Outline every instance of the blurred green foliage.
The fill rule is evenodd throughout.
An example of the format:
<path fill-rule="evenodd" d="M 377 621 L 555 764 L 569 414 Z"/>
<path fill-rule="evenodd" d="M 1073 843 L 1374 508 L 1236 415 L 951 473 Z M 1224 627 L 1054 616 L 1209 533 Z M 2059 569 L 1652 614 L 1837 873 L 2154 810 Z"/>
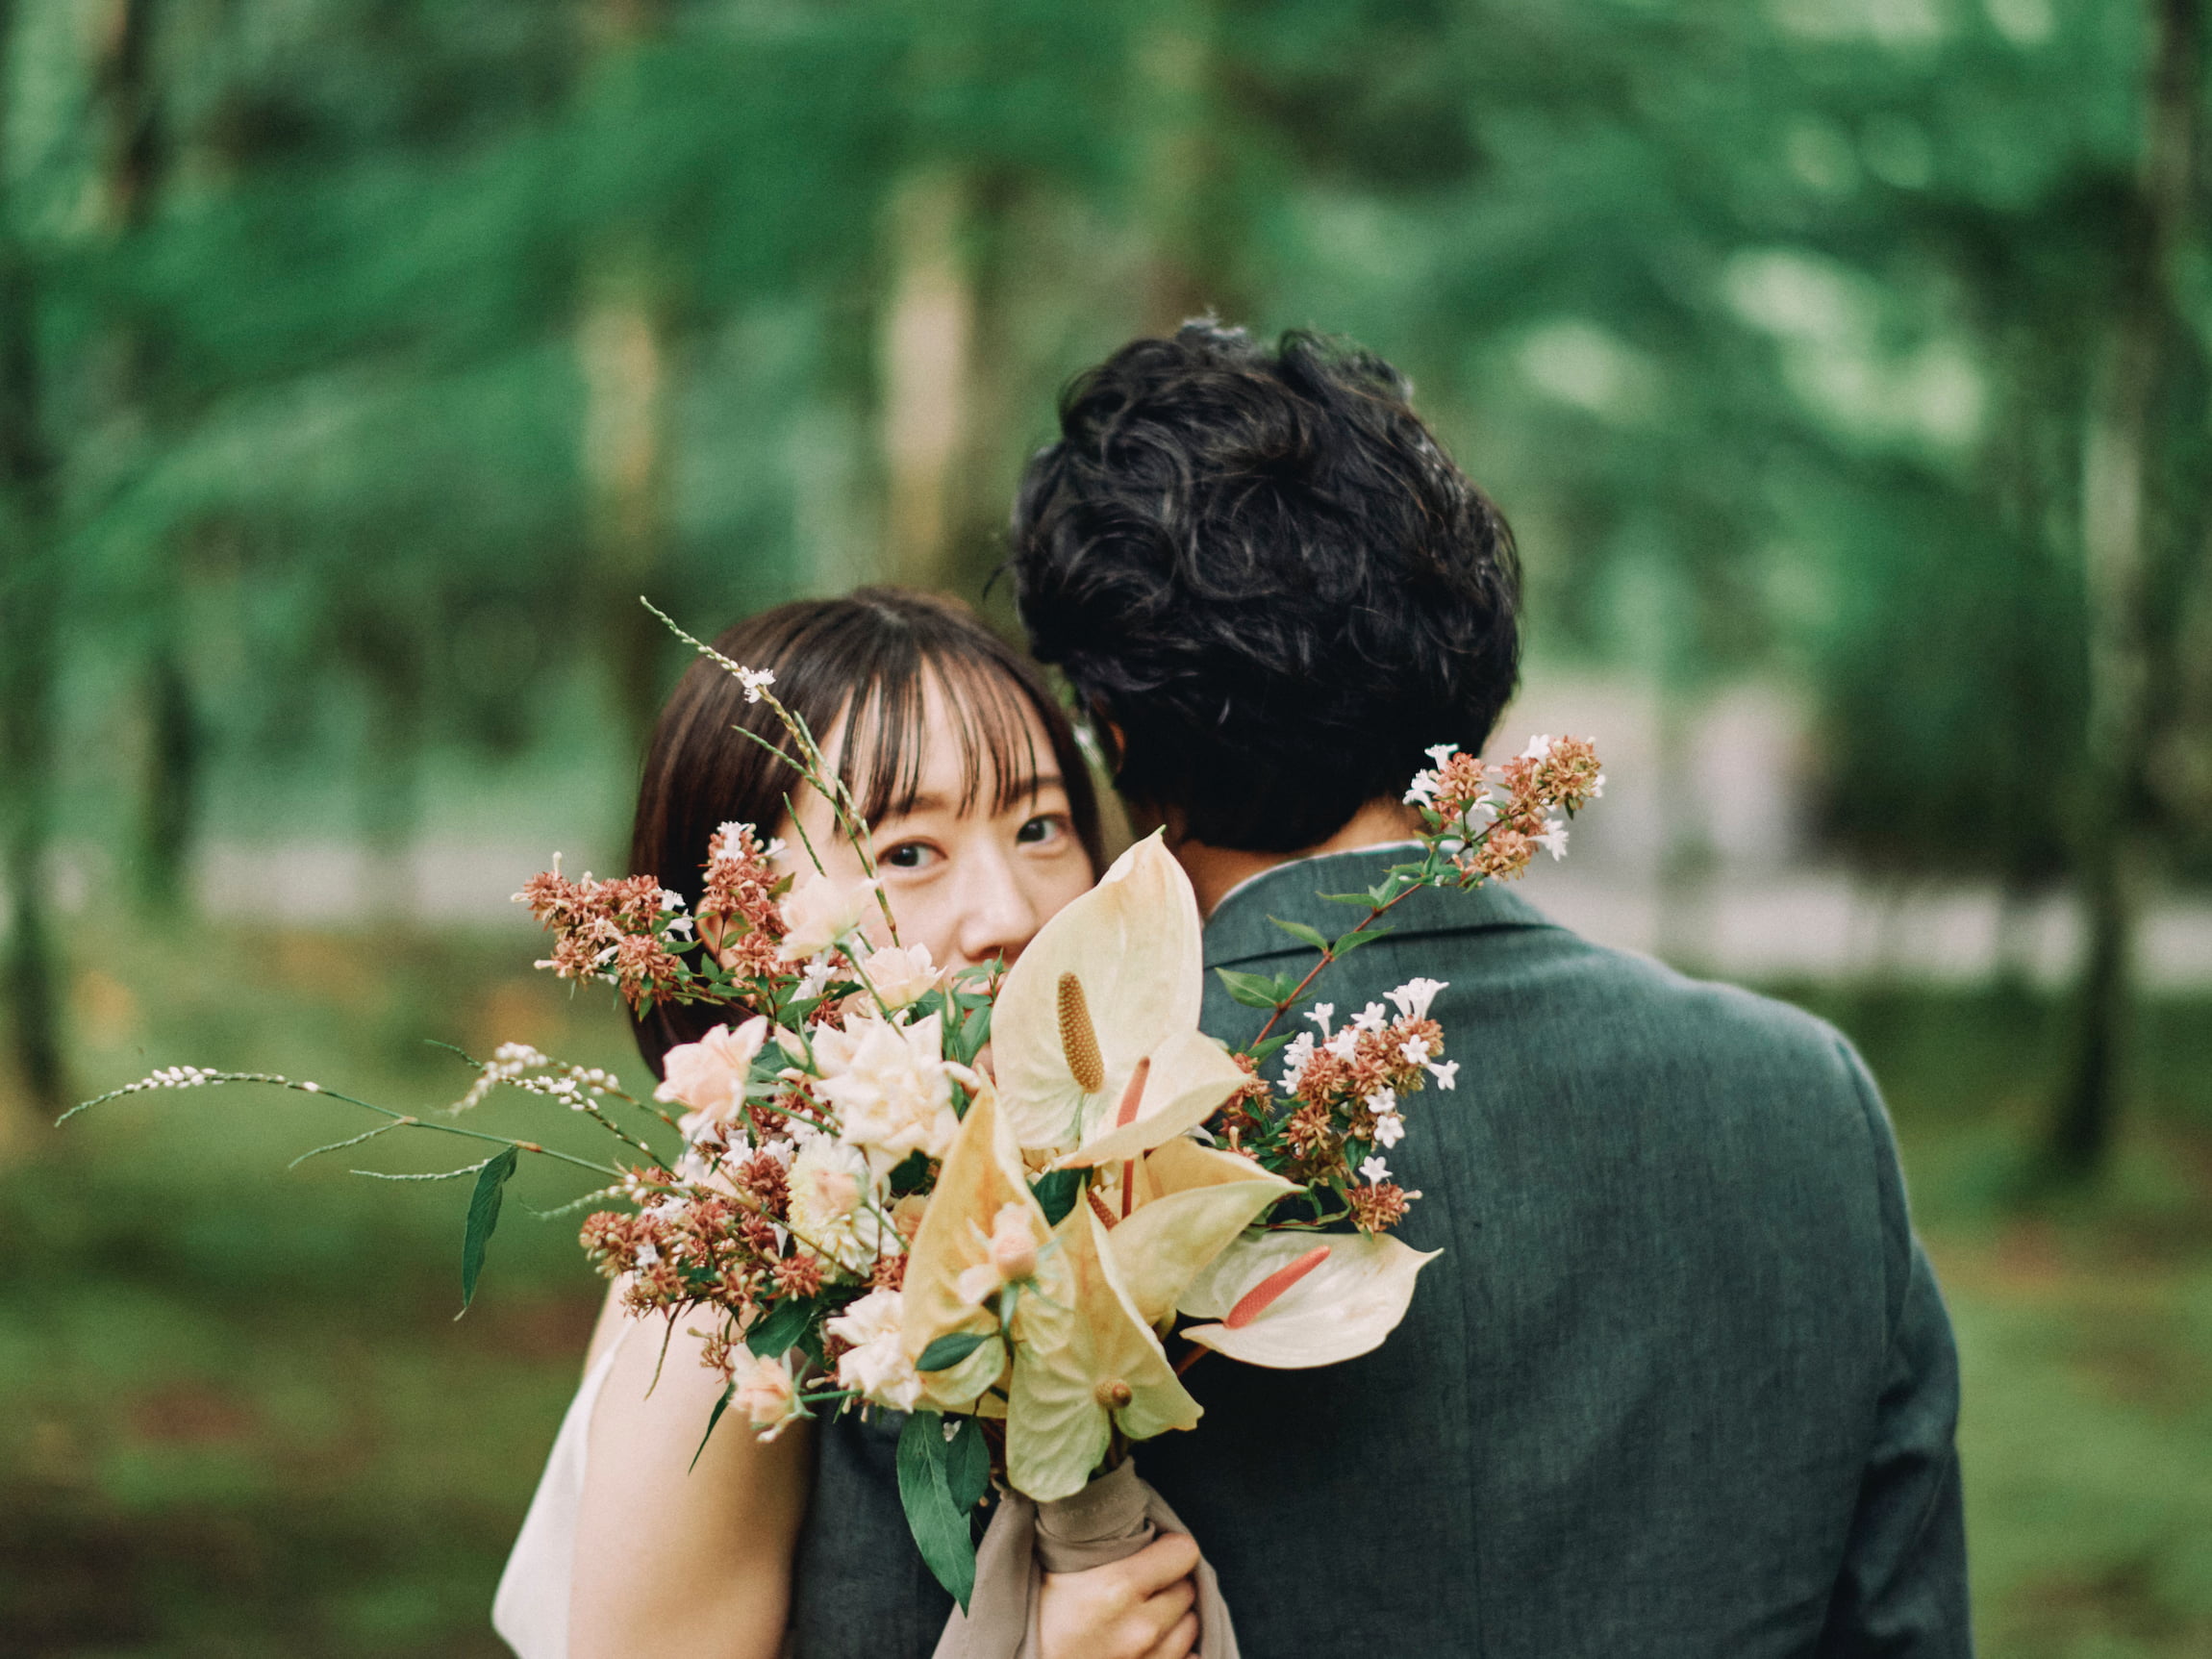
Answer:
<path fill-rule="evenodd" d="M 1968 1352 L 1970 1496 L 1986 1650 L 2004 1656 L 2179 1654 L 2212 1646 L 2212 1392 L 2203 1007 L 2129 1004 L 2125 927 L 2145 885 L 2212 870 L 2212 474 L 2201 0 L 0 0 L 0 985 L 14 1037 L 0 1071 L 0 1653 L 487 1653 L 486 1594 L 570 1383 L 592 1295 L 565 1226 L 504 1219 L 477 1309 L 453 1325 L 461 1191 L 387 1189 L 283 1158 L 339 1131 L 338 1107 L 202 1093 L 123 1102 L 52 1139 L 23 1110 L 182 1059 L 326 1072 L 388 1102 L 443 1099 L 453 1063 L 419 1042 L 535 1038 L 577 1059 L 621 1059 L 618 1024 L 521 976 L 509 945 L 404 933 L 320 937 L 191 917 L 189 872 L 207 841 L 357 840 L 390 857 L 435 823 L 615 842 L 641 728 L 677 664 L 636 594 L 705 629 L 775 598 L 883 577 L 984 595 L 1012 483 L 1065 378 L 1131 336 L 1197 313 L 1348 334 L 1410 371 L 1423 411 L 1520 529 L 1535 653 L 1629 672 L 1679 708 L 1721 678 L 1795 680 L 1820 714 L 1824 829 L 1877 867 L 2085 892 L 2103 939 L 2076 999 L 1807 994 L 1860 1038 L 1886 1078 Z M 2112 1153 L 2101 1190 L 2052 1194 L 2040 1129 L 2058 1080 Z M 55 908 L 52 850 L 94 855 L 84 904 Z M 2114 1080 L 2132 1080 L 2133 1120 L 2111 1129 Z"/>

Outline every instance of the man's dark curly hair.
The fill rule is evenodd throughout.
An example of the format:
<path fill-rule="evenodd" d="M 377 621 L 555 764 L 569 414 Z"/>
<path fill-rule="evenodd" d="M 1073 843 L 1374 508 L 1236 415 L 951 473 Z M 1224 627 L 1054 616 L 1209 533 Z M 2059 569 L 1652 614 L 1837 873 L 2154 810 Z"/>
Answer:
<path fill-rule="evenodd" d="M 1431 744 L 1448 741 L 1478 751 L 1516 685 L 1518 565 L 1510 531 L 1498 510 L 1451 462 L 1409 406 L 1407 382 L 1381 359 L 1304 332 L 1287 333 L 1271 350 L 1238 331 L 1201 320 L 1166 339 L 1139 339 L 1074 381 L 1061 398 L 1061 438 L 1029 462 L 1014 510 L 1010 566 L 1035 655 L 1062 667 L 1098 729 L 1118 728 L 1117 783 L 1127 797 L 1170 815 L 1199 842 L 1241 850 L 1291 852 L 1326 841 L 1369 800 L 1401 793 Z"/>

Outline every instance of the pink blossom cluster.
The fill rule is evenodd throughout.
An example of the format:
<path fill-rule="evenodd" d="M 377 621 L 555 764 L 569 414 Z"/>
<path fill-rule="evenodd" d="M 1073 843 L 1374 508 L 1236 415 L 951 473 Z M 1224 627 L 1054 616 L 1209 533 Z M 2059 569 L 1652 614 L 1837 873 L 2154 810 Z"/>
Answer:
<path fill-rule="evenodd" d="M 1539 849 L 1565 856 L 1569 818 L 1602 792 L 1604 779 L 1594 745 L 1585 738 L 1538 736 L 1521 754 L 1495 767 L 1448 743 L 1429 749 L 1434 766 L 1418 772 L 1404 799 L 1420 810 L 1431 835 L 1439 837 L 1463 880 L 1510 879 L 1522 874 Z M 1505 792 L 1502 800 L 1494 793 L 1493 778 Z"/>
<path fill-rule="evenodd" d="M 673 999 L 685 989 L 688 969 L 669 943 L 689 922 L 681 915 L 681 896 L 662 888 L 656 876 L 644 874 L 601 881 L 587 873 L 578 881 L 564 877 L 556 867 L 532 876 L 515 897 L 553 937 L 553 954 L 539 964 L 566 979 L 600 979 L 616 986 L 633 1010 Z"/>
<path fill-rule="evenodd" d="M 1289 1102 L 1278 1110 L 1270 1099 L 1256 1112 L 1252 1090 L 1242 1091 L 1227 1110 L 1236 1120 L 1216 1122 L 1281 1174 L 1338 1193 L 1351 1219 L 1366 1233 L 1395 1227 L 1420 1194 L 1392 1180 L 1383 1155 L 1404 1137 L 1403 1102 L 1431 1083 L 1445 1091 L 1455 1087 L 1459 1063 L 1445 1060 L 1442 1027 L 1428 1013 L 1442 982 L 1418 978 L 1389 993 L 1396 1013 L 1373 1002 L 1334 1029 L 1334 1004 L 1317 1003 L 1307 1017 L 1317 1029 L 1299 1033 L 1283 1051 L 1282 1091 Z"/>

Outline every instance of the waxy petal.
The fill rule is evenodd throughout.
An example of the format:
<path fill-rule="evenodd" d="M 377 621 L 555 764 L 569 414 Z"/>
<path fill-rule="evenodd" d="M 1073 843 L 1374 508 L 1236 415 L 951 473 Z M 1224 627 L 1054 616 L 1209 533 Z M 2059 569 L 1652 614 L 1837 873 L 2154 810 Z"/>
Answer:
<path fill-rule="evenodd" d="M 1145 1160 L 1144 1184 L 1159 1194 L 1143 1201 L 1108 1234 L 1107 1244 L 1131 1300 L 1142 1317 L 1156 1326 L 1168 1318 L 1190 1282 L 1271 1204 L 1299 1188 L 1239 1155 L 1204 1149 L 1186 1140 L 1171 1141 Z"/>
<path fill-rule="evenodd" d="M 1137 1063 L 1178 1032 L 1196 1030 L 1203 989 L 1199 917 L 1188 878 L 1155 834 L 1128 848 L 1096 886 L 1048 919 L 1008 972 L 993 1016 L 993 1060 L 1006 1112 L 1023 1147 L 1068 1147 L 1079 1142 L 1088 1119 L 1113 1108 Z M 1060 1033 L 1060 979 L 1065 972 L 1076 974 L 1105 1068 L 1102 1087 L 1087 1094 L 1070 1069 Z"/>
<path fill-rule="evenodd" d="M 1392 1237 L 1283 1230 L 1248 1236 L 1228 1247 L 1194 1278 L 1179 1301 L 1179 1311 L 1193 1318 L 1225 1320 L 1238 1303 L 1265 1279 L 1325 1244 L 1329 1257 L 1284 1291 L 1279 1297 L 1237 1329 L 1219 1322 L 1186 1328 L 1180 1333 L 1189 1340 L 1249 1364 L 1279 1369 L 1302 1369 L 1337 1363 L 1372 1350 L 1403 1320 L 1420 1269 L 1441 1252 L 1418 1252 Z"/>
<path fill-rule="evenodd" d="M 959 1281 L 965 1270 L 989 1261 L 989 1241 L 1001 1206 L 1012 1203 L 1028 1207 L 1040 1239 L 1046 1234 L 1045 1219 L 1030 1189 L 1010 1128 L 998 1107 L 993 1090 L 986 1083 L 981 1086 L 961 1123 L 910 1249 L 904 1279 L 901 1345 L 910 1359 L 917 1359 L 937 1338 L 961 1331 L 993 1331 L 998 1321 L 989 1310 L 959 1295 Z"/>
<path fill-rule="evenodd" d="M 1041 1291 L 1021 1296 L 1007 1420 L 1008 1483 L 1040 1502 L 1080 1491 L 1105 1455 L 1114 1422 L 1137 1441 L 1196 1424 L 1202 1409 L 1181 1386 L 1151 1325 L 1141 1317 L 1120 1281 L 1104 1229 L 1088 1204 L 1078 1204 L 1063 1221 L 1040 1268 Z M 1116 1384 L 1127 1390 L 1126 1403 L 1115 1408 L 1106 1401 Z"/>
<path fill-rule="evenodd" d="M 1057 1161 L 1061 1167 L 1094 1167 L 1138 1157 L 1200 1124 L 1250 1079 L 1219 1044 L 1194 1028 L 1169 1036 L 1154 1051 L 1134 1119 L 1123 1126 L 1102 1117 L 1079 1147 Z"/>

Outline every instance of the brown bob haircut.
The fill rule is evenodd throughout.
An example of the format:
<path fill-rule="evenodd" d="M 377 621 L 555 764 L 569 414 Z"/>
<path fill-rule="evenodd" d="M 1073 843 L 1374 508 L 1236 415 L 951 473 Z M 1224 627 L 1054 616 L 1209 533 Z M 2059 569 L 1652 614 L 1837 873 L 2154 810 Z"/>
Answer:
<path fill-rule="evenodd" d="M 991 811 L 1004 813 L 1034 792 L 1038 779 L 1057 769 L 1094 874 L 1104 866 L 1096 792 L 1070 723 L 1039 668 L 952 599 L 890 587 L 867 587 L 840 598 L 791 602 L 740 621 L 713 641 L 719 652 L 749 666 L 773 670 L 775 694 L 830 748 L 842 718 L 849 735 L 840 766 L 863 817 L 872 823 L 912 809 L 921 780 L 924 690 L 932 680 L 943 688 L 962 759 L 964 814 L 990 793 Z M 726 669 L 701 658 L 688 667 L 656 722 L 643 766 L 629 865 L 695 903 L 709 838 L 724 820 L 749 822 L 767 839 L 784 817 L 799 774 L 744 733 L 786 746 L 786 736 L 767 704 L 745 702 L 742 686 Z M 635 1021 L 641 1054 L 658 1075 L 667 1048 L 697 1040 L 730 1017 L 717 1006 L 666 1004 L 646 1009 Z M 1052 751 L 1050 767 L 1034 750 L 1023 709 L 1035 713 Z"/>

